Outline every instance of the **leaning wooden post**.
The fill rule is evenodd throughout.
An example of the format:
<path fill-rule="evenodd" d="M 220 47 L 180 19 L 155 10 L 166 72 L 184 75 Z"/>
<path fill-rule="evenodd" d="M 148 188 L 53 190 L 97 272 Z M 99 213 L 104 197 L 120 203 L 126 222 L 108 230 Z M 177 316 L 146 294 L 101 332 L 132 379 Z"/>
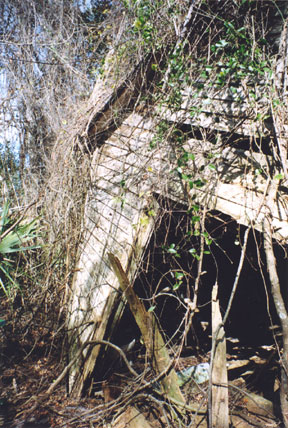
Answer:
<path fill-rule="evenodd" d="M 212 291 L 212 341 L 211 364 L 211 388 L 210 392 L 211 396 L 211 405 L 209 409 L 210 414 L 209 416 L 210 428 L 229 428 L 229 415 L 228 392 L 227 358 L 226 355 L 226 342 L 222 319 L 219 306 L 219 301 L 217 297 L 218 291 L 218 284 L 215 284 Z"/>
<path fill-rule="evenodd" d="M 171 361 L 162 336 L 160 332 L 155 318 L 153 314 L 147 312 L 143 304 L 134 291 L 125 272 L 124 271 L 118 258 L 109 252 L 108 257 L 114 272 L 118 279 L 120 287 L 125 295 L 131 311 L 142 334 L 146 349 L 150 358 L 151 358 L 153 366 L 157 374 L 165 373 L 160 382 L 164 392 L 168 398 L 172 398 L 180 404 L 185 404 L 185 401 L 178 385 L 178 380 L 176 372 L 171 366 Z M 172 368 L 166 373 L 165 372 L 169 367 Z"/>

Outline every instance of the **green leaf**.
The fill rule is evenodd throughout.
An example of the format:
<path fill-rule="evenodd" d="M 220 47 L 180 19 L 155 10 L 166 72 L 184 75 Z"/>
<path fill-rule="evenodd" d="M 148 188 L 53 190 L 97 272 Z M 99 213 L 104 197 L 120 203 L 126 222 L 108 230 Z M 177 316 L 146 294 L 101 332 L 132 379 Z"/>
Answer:
<path fill-rule="evenodd" d="M 148 211 L 148 216 L 151 217 L 155 217 L 156 215 L 156 214 L 155 210 L 152 209 Z"/>
<path fill-rule="evenodd" d="M 8 297 L 8 291 L 7 291 L 5 286 L 1 278 L 0 279 L 0 285 L 6 296 Z M 2 269 L 1 268 L 1 264 L 0 267 L 1 271 Z"/>
<path fill-rule="evenodd" d="M 33 245 L 31 246 L 19 247 L 10 249 L 9 251 L 6 251 L 6 254 L 11 253 L 26 251 L 31 250 L 38 249 L 42 247 L 39 245 Z"/>
<path fill-rule="evenodd" d="M 284 175 L 281 173 L 276 175 L 272 178 L 275 180 L 280 180 L 284 178 Z"/>
<path fill-rule="evenodd" d="M 156 306 L 157 305 L 153 305 L 149 307 L 148 312 L 153 312 L 155 310 Z"/>
<path fill-rule="evenodd" d="M 3 263 L 0 263 L 0 268 L 6 277 L 10 282 L 11 284 L 17 288 L 19 288 L 19 284 L 13 279 L 7 269 L 4 268 Z M 7 297 L 9 295 L 8 291 L 3 282 L 1 278 L 0 279 L 0 284 L 3 290 Z"/>
<path fill-rule="evenodd" d="M 24 251 L 30 249 L 39 248 L 39 246 L 24 247 L 23 244 L 35 238 L 36 236 L 35 229 L 37 220 L 34 220 L 29 223 L 25 225 L 18 225 L 13 229 L 1 240 L 0 245 L 0 253 L 5 254 L 19 251 Z"/>
<path fill-rule="evenodd" d="M 145 23 L 145 19 L 144 21 L 143 17 L 139 17 L 137 20 L 136 18 L 133 24 L 133 25 L 135 29 L 139 30 L 143 29 Z"/>
<path fill-rule="evenodd" d="M 173 287 L 173 289 L 175 292 L 178 288 L 179 290 L 179 288 L 183 282 L 184 281 L 180 281 L 176 283 L 175 283 Z"/>
<path fill-rule="evenodd" d="M 181 178 L 185 181 L 189 181 L 190 178 L 191 177 L 185 174 L 181 174 Z"/>
<path fill-rule="evenodd" d="M 140 217 L 140 224 L 143 226 L 145 226 L 149 224 L 149 217 L 146 215 L 142 215 L 144 216 Z"/>
<path fill-rule="evenodd" d="M 179 280 L 183 279 L 184 275 L 184 273 L 182 272 L 175 272 L 175 277 L 178 281 Z"/>
<path fill-rule="evenodd" d="M 177 254 L 177 251 L 173 248 L 169 248 L 167 251 L 172 254 Z"/>
<path fill-rule="evenodd" d="M 206 184 L 200 179 L 196 180 L 195 179 L 194 184 L 195 186 L 200 188 L 201 187 L 202 187 Z"/>
<path fill-rule="evenodd" d="M 3 227 L 9 222 L 8 211 L 9 213 L 9 203 L 6 201 L 4 204 L 0 220 L 1 233 L 1 235 L 3 231 Z"/>
<path fill-rule="evenodd" d="M 0 260 L 0 271 L 4 274 L 5 280 L 10 287 L 19 287 L 19 284 L 15 281 L 11 275 L 12 263 L 14 261 L 3 257 L 6 254 L 25 251 L 41 247 L 38 245 L 25 246 L 26 243 L 37 237 L 38 218 L 35 219 L 27 223 L 18 223 L 17 220 L 12 219 L 9 213 L 9 204 L 5 201 L 0 218 L 0 227 L 1 231 L 0 238 L 0 254 L 2 255 L 2 260 Z M 8 298 L 9 296 L 9 288 L 4 282 L 3 278 L 0 278 L 0 286 Z"/>

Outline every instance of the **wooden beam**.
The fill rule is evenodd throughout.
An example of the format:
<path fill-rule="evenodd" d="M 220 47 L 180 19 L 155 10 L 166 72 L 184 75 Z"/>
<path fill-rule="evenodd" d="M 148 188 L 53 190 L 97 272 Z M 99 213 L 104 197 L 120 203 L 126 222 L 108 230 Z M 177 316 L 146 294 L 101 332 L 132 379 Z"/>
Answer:
<path fill-rule="evenodd" d="M 212 401 L 211 399 L 212 405 L 208 412 L 210 412 L 211 428 L 229 428 L 229 417 L 228 394 L 228 380 L 227 369 L 226 346 L 226 341 L 224 329 L 222 323 L 222 318 L 219 305 L 218 294 L 218 285 L 215 284 L 212 291 L 212 342 L 211 363 L 212 367 L 211 374 L 212 386 L 211 391 Z"/>
<path fill-rule="evenodd" d="M 163 374 L 163 378 L 159 380 L 163 388 L 163 391 L 168 399 L 171 398 L 178 401 L 180 404 L 184 404 L 185 401 L 178 385 L 178 379 L 170 358 L 164 341 L 159 329 L 156 318 L 153 313 L 147 312 L 143 304 L 135 293 L 131 284 L 118 259 L 112 253 L 108 253 L 108 257 L 114 272 L 118 279 L 120 288 L 125 295 L 131 311 L 141 332 L 150 361 L 151 361 L 157 375 Z"/>

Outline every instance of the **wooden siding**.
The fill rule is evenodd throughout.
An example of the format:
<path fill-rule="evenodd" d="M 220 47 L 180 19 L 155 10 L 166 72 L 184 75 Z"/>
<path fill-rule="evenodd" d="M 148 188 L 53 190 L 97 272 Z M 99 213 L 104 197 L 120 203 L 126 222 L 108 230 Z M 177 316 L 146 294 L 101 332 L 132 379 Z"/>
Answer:
<path fill-rule="evenodd" d="M 200 91 L 194 88 L 186 88 L 182 90 L 181 95 L 182 100 L 181 104 L 177 110 L 172 111 L 164 104 L 156 109 L 162 118 L 177 123 L 182 123 L 201 128 L 231 133 L 235 132 L 244 136 L 263 137 L 269 135 L 269 130 L 263 121 L 259 121 L 257 118 L 266 116 L 269 109 L 269 100 L 265 94 L 266 88 L 263 81 L 258 87 L 239 87 L 234 95 L 229 89 L 209 88 L 207 81 L 208 88 Z M 250 95 L 250 91 L 255 92 L 255 98 Z"/>

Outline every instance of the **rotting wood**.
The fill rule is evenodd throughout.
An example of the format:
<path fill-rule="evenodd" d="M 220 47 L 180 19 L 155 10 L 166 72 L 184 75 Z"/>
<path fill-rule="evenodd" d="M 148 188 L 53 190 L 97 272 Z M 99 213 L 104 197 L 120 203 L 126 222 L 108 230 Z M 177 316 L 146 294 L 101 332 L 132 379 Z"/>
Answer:
<path fill-rule="evenodd" d="M 228 386 L 227 363 L 226 352 L 226 342 L 224 328 L 222 324 L 222 317 L 220 311 L 218 296 L 218 284 L 215 284 L 212 291 L 212 336 L 211 371 L 211 407 L 209 411 L 210 428 L 228 428 L 229 426 Z"/>
<path fill-rule="evenodd" d="M 129 406 L 112 424 L 112 428 L 153 428 L 141 412 L 133 406 Z"/>
<path fill-rule="evenodd" d="M 209 209 L 215 209 L 229 215 L 241 224 L 248 226 L 255 221 L 254 229 L 262 231 L 262 221 L 267 212 L 263 199 L 266 186 L 267 167 L 272 164 L 272 157 L 267 155 L 228 147 L 216 146 L 208 141 L 190 139 L 185 144 L 185 150 L 194 154 L 196 169 L 192 162 L 188 165 L 187 174 L 192 174 L 195 179 L 200 178 L 204 184 L 199 188 L 195 187 L 189 191 L 200 205 L 205 197 Z M 112 145 L 107 141 L 109 148 L 106 153 L 112 163 L 118 152 L 120 147 L 123 159 L 125 155 L 125 147 L 128 143 L 135 146 L 137 140 L 139 148 L 137 152 L 138 160 L 138 171 L 134 176 L 135 183 L 145 175 L 145 181 L 141 184 L 146 189 L 150 189 L 164 196 L 186 203 L 183 188 L 180 184 L 179 176 L 167 173 L 175 168 L 175 158 L 173 166 L 173 154 L 167 146 L 164 152 L 162 146 L 155 150 L 149 150 L 149 143 L 153 137 L 153 133 L 146 130 L 141 136 L 142 124 L 141 116 L 133 113 L 122 125 L 115 135 L 119 135 L 119 142 L 113 137 Z M 276 200 L 272 208 L 273 214 L 273 237 L 279 240 L 288 238 L 288 199 L 286 193 L 279 190 Z M 125 166 L 130 168 L 130 175 L 133 168 L 137 168 L 134 157 L 126 155 Z M 216 170 L 209 170 L 209 155 L 214 155 L 213 161 Z M 121 165 L 121 159 L 118 155 L 119 168 Z M 146 163 L 147 169 L 142 168 Z M 162 185 L 167 181 L 167 186 Z M 256 223 L 255 215 L 258 214 Z M 150 123 L 151 129 L 154 123 Z M 131 143 L 135 138 L 135 144 Z M 262 169 L 263 175 L 259 173 Z"/>
<path fill-rule="evenodd" d="M 105 259 L 105 253 L 112 250 L 119 256 L 122 266 L 129 271 L 129 278 L 132 282 L 139 267 L 142 255 L 152 233 L 155 221 L 153 216 L 147 216 L 147 212 L 152 209 L 157 214 L 157 203 L 147 192 L 149 187 L 141 175 L 147 172 L 141 156 L 143 149 L 141 141 L 131 139 L 130 141 L 117 139 L 117 145 L 113 139 L 113 143 L 105 145 L 92 159 L 93 170 L 91 174 L 92 188 L 87 197 L 85 213 L 85 233 L 78 250 L 81 255 L 73 281 L 71 298 L 69 306 L 69 327 L 72 333 L 75 328 L 75 339 L 71 333 L 71 341 L 76 343 L 76 348 L 86 341 L 91 340 L 103 339 L 104 335 L 109 338 L 106 328 L 109 320 L 119 303 L 118 282 Z M 82 369 L 71 370 L 69 378 L 70 392 L 73 388 L 73 394 L 77 396 L 81 395 L 84 382 L 89 383 L 88 379 L 94 370 L 100 347 L 94 347 L 90 354 L 83 353 Z M 135 179 L 140 161 L 144 169 L 139 174 L 139 181 Z M 151 121 L 145 121 L 137 116 L 143 125 L 150 127 Z"/>
<path fill-rule="evenodd" d="M 274 417 L 274 407 L 273 403 L 269 400 L 257 394 L 250 392 L 249 393 L 249 394 L 243 396 L 241 403 L 245 409 L 257 415 L 260 415 L 270 417 Z"/>
<path fill-rule="evenodd" d="M 159 118 L 177 123 L 186 124 L 197 128 L 201 127 L 205 129 L 212 129 L 217 131 L 241 134 L 245 136 L 258 136 L 263 137 L 269 135 L 269 131 L 263 123 L 260 124 L 256 121 L 246 116 L 232 117 L 234 116 L 227 117 L 222 110 L 222 114 L 215 112 L 200 112 L 192 117 L 190 113 L 185 109 L 174 112 L 167 110 L 159 112 Z"/>
<path fill-rule="evenodd" d="M 87 326 L 80 339 L 79 347 L 84 339 L 95 341 L 103 339 L 110 316 L 114 312 L 113 326 L 117 321 L 117 317 L 121 317 L 121 309 L 125 303 L 119 301 L 119 293 L 116 292 L 119 285 L 114 273 L 110 270 L 109 266 L 105 266 L 105 272 L 98 272 L 98 288 L 94 290 L 95 296 L 91 293 L 90 295 L 86 295 L 85 299 L 91 299 L 91 310 L 85 316 L 95 321 Z M 136 224 L 126 222 L 123 227 L 127 224 L 125 232 L 127 235 L 127 247 L 121 253 L 121 261 L 123 265 L 130 268 L 130 277 L 132 282 L 135 274 L 138 268 L 138 264 L 152 231 L 154 222 L 153 217 L 147 218 L 147 221 L 141 223 L 141 216 L 143 216 L 143 210 L 139 210 L 137 218 L 133 217 Z M 85 381 L 89 390 L 88 384 L 92 384 L 92 375 L 100 350 L 100 346 L 95 346 L 88 354 L 83 352 L 83 357 L 84 363 L 81 372 L 72 370 L 69 377 L 72 392 L 74 396 L 80 397 L 81 395 Z M 75 286 L 73 298 L 71 302 L 71 313 L 70 322 L 73 324 L 72 310 L 77 317 L 82 316 L 82 312 L 78 315 L 79 308 L 76 303 L 83 300 L 81 288 L 79 291 Z M 98 235 L 98 243 L 96 239 L 94 246 L 98 245 L 98 251 L 102 249 L 103 253 L 108 248 L 113 248 L 113 239 L 111 243 L 104 238 L 103 241 L 103 249 L 101 247 L 101 240 Z M 90 256 L 94 254 L 94 263 L 101 260 L 101 254 L 94 253 L 94 247 L 90 248 Z M 124 218 L 120 216 L 116 220 L 119 228 L 121 225 L 121 221 Z M 80 285 L 85 281 L 80 279 L 82 273 L 78 272 Z M 87 278 L 87 272 L 82 266 L 84 278 Z M 118 248 L 121 242 L 118 236 L 118 246 L 114 245 L 114 249 Z M 80 318 L 78 322 L 80 326 L 85 320 Z M 103 279 L 106 283 L 106 288 L 100 283 Z M 90 247 L 92 236 L 87 243 Z M 114 313 L 116 305 L 118 314 Z M 157 209 L 156 204 L 154 206 L 155 212 Z"/>
<path fill-rule="evenodd" d="M 252 428 L 250 427 L 259 428 L 267 427 L 272 428 L 279 428 L 279 424 L 278 422 L 262 416 L 260 417 L 256 415 L 250 415 L 245 411 L 240 411 L 236 412 L 233 413 L 236 413 L 232 415 L 231 420 L 231 421 L 233 428 Z"/>
<path fill-rule="evenodd" d="M 191 164 L 186 171 L 196 178 L 202 179 L 204 185 L 200 188 L 195 187 L 190 191 L 191 196 L 195 197 L 200 204 L 208 194 L 208 208 L 217 210 L 229 215 L 241 224 L 248 226 L 255 218 L 256 214 L 261 206 L 258 218 L 254 226 L 257 230 L 262 231 L 262 220 L 267 211 L 263 202 L 266 185 L 265 171 L 272 162 L 272 158 L 266 155 L 214 145 L 206 141 L 191 139 L 185 143 L 185 150 L 195 154 L 195 162 L 197 169 Z M 185 203 L 185 194 L 177 176 L 166 172 L 173 170 L 173 162 L 170 158 L 172 154 L 167 147 L 165 153 L 162 146 L 157 150 L 149 150 L 149 142 L 153 137 L 153 133 L 145 131 L 141 136 L 141 129 L 143 133 L 141 116 L 133 113 L 123 124 L 115 136 L 119 135 L 118 140 L 113 137 L 113 141 L 107 140 L 108 148 L 106 154 L 113 166 L 115 157 L 119 169 L 125 157 L 125 164 L 130 177 L 134 168 L 134 183 L 141 181 L 141 177 L 146 176 L 142 186 L 146 189 L 152 189 L 158 193 Z M 288 238 L 288 202 L 287 195 L 279 191 L 273 208 L 274 237 L 279 240 Z M 138 148 L 137 154 L 138 160 L 138 168 L 135 154 L 125 155 L 125 148 L 128 144 L 135 147 L 137 142 Z M 214 155 L 213 163 L 217 166 L 215 171 L 210 170 L 207 155 Z M 167 186 L 163 186 L 163 180 L 167 181 Z M 122 156 L 122 160 L 118 153 L 120 149 Z M 257 173 L 263 169 L 263 175 Z M 98 170 L 99 175 L 105 172 Z M 150 123 L 151 129 L 154 123 Z M 147 169 L 143 168 L 146 163 Z"/>
<path fill-rule="evenodd" d="M 115 60 L 113 57 L 113 50 L 107 56 L 111 63 L 104 79 L 100 76 L 96 82 L 92 93 L 88 101 L 86 110 L 80 113 L 84 120 L 78 120 L 81 124 L 78 129 L 78 132 L 74 139 L 74 145 L 76 149 L 80 147 L 83 150 L 93 153 L 96 148 L 102 145 L 104 135 L 108 135 L 116 129 L 131 112 L 141 91 L 148 90 L 150 85 L 153 81 L 155 73 L 150 65 L 156 59 L 149 53 L 136 64 L 118 80 L 116 82 L 113 67 Z"/>
<path fill-rule="evenodd" d="M 165 376 L 160 381 L 164 392 L 168 399 L 171 397 L 183 404 L 185 401 L 178 385 L 177 375 L 172 365 L 165 343 L 158 327 L 156 319 L 153 314 L 147 312 L 143 304 L 136 295 L 126 274 L 123 269 L 119 260 L 110 252 L 108 256 L 113 269 L 118 279 L 121 289 L 125 295 L 131 311 L 142 334 L 148 355 L 157 374 L 164 373 L 166 372 Z"/>

